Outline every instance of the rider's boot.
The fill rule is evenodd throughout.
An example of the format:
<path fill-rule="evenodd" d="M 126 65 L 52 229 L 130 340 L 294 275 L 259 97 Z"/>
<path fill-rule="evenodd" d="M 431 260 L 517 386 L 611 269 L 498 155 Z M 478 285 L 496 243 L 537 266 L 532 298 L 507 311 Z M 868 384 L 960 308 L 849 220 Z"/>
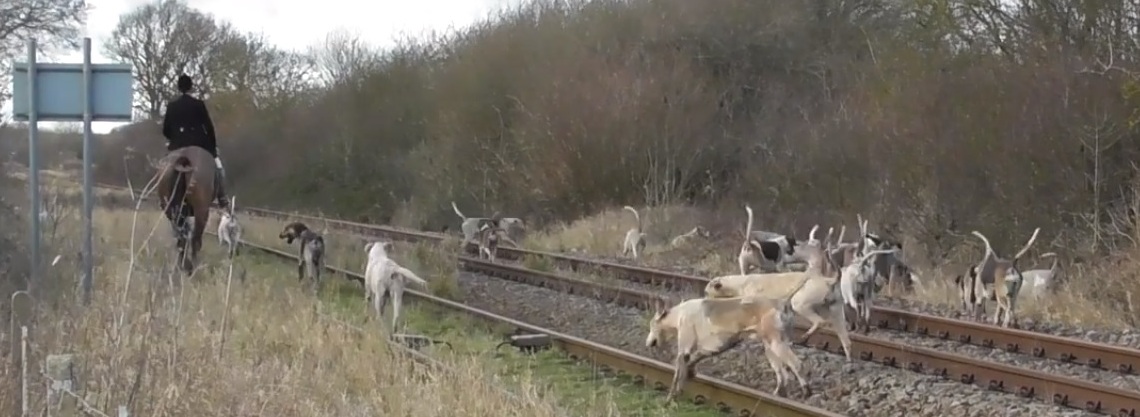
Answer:
<path fill-rule="evenodd" d="M 228 208 L 229 201 L 225 191 L 224 182 L 224 177 L 221 169 L 215 171 L 215 182 L 216 198 L 219 208 L 224 210 Z"/>

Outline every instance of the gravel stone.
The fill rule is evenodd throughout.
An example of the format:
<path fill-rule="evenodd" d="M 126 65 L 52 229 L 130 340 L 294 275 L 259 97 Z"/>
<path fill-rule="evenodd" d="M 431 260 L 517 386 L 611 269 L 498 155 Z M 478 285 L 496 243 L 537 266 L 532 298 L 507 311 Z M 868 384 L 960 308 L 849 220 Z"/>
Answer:
<path fill-rule="evenodd" d="M 1006 394 L 996 393 L 932 376 L 905 371 L 855 359 L 848 364 L 842 356 L 797 346 L 795 350 L 804 362 L 805 375 L 815 394 L 801 401 L 854 417 L 869 416 L 1056 416 L 1071 417 L 1096 415 L 1079 410 L 1048 405 Z M 469 305 L 637 354 L 668 362 L 672 361 L 674 345 L 669 342 L 656 349 L 645 347 L 644 340 L 648 313 L 639 310 L 621 307 L 592 299 L 476 274 L 461 273 L 459 283 Z M 769 392 L 774 388 L 774 375 L 755 342 L 747 341 L 739 347 L 700 364 L 696 371 Z M 800 392 L 793 382 L 787 393 L 794 398 Z"/>
<path fill-rule="evenodd" d="M 1055 375 L 1060 375 L 1128 390 L 1140 391 L 1140 375 L 1126 374 L 1089 367 L 1078 363 L 1067 363 L 1045 358 L 1039 358 L 1025 354 L 1008 352 L 1001 349 L 994 349 L 910 333 L 872 328 L 868 336 L 914 346 L 920 346 L 964 356 L 1038 371 Z"/>
<path fill-rule="evenodd" d="M 1136 349 L 1140 349 L 1140 331 L 1125 329 L 1126 330 L 1080 327 L 1064 323 L 1048 322 L 1019 317 L 1018 329 L 1023 330 L 1125 347 Z M 959 319 L 963 318 L 961 311 L 956 308 L 894 297 L 879 295 L 875 301 L 876 305 L 950 318 Z M 631 266 L 647 267 L 627 258 L 604 256 L 590 256 L 575 252 L 575 256 Z M 650 268 L 695 276 L 705 276 L 687 265 L 666 266 L 655 265 Z"/>
<path fill-rule="evenodd" d="M 1067 363 L 1045 358 L 1039 358 L 1020 353 L 1012 353 L 999 349 L 993 349 L 911 333 L 880 329 L 873 329 L 869 336 L 915 346 L 920 346 L 1018 367 L 1032 369 L 1051 374 L 1057 374 L 1124 389 L 1140 391 L 1140 375 L 1126 374 L 1088 367 L 1079 363 Z M 959 312 L 947 308 L 935 309 L 939 306 L 925 305 L 903 299 L 888 299 L 884 295 L 876 299 L 876 305 L 885 306 L 913 311 L 918 310 L 931 314 L 956 318 Z M 606 279 L 604 283 L 641 291 L 670 294 L 675 300 L 697 295 L 668 290 L 658 286 L 636 283 L 619 279 Z M 1125 341 L 1129 339 L 1120 336 L 1120 332 L 1112 333 L 1088 329 L 1083 335 L 1067 336 L 1092 340 L 1104 340 Z M 1057 334 L 1055 326 L 1042 333 Z M 1135 333 L 1127 332 L 1126 334 L 1135 337 Z"/>
<path fill-rule="evenodd" d="M 1018 329 L 1099 343 L 1115 345 L 1135 349 L 1140 349 L 1140 333 L 1134 330 L 1125 330 L 1089 328 L 1074 326 L 1069 324 L 1053 322 L 1046 322 L 1023 317 L 1018 317 Z M 956 319 L 968 320 L 959 309 L 950 307 L 894 297 L 879 296 L 875 301 L 876 305 Z"/>

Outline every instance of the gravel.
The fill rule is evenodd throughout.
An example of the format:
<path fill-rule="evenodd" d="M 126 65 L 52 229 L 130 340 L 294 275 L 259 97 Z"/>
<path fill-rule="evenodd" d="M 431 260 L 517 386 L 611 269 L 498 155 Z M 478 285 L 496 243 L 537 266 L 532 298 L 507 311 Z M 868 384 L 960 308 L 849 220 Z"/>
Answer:
<path fill-rule="evenodd" d="M 1013 353 L 998 349 L 994 349 L 912 333 L 879 329 L 873 329 L 869 336 L 914 346 L 920 346 L 970 357 L 1065 376 L 1124 389 L 1140 391 L 1140 375 L 1120 373 L 1101 369 L 1091 368 L 1079 363 L 1067 363 L 1045 358 L 1038 358 L 1022 353 Z M 650 284 L 641 284 L 619 279 L 607 279 L 603 283 L 641 291 L 670 294 L 676 300 L 699 295 L 665 290 L 661 287 Z M 883 298 L 876 300 L 876 304 L 913 311 L 917 308 L 916 303 L 901 299 L 889 299 Z M 1112 337 L 1118 341 L 1126 339 L 1107 332 L 1085 331 L 1084 335 L 1100 335 L 1102 339 Z M 935 315 L 955 317 L 956 311 L 944 308 Z M 923 312 L 929 312 L 933 306 L 926 306 Z M 1081 335 L 1065 335 L 1071 337 L 1081 338 Z M 1058 334 L 1049 330 L 1049 334 Z"/>
<path fill-rule="evenodd" d="M 1039 358 L 1024 354 L 1012 353 L 999 349 L 988 348 L 909 333 L 890 330 L 873 329 L 868 336 L 914 346 L 925 347 L 964 356 L 1043 372 L 1048 374 L 1059 375 L 1129 390 L 1140 391 L 1140 375 L 1126 374 L 1089 367 L 1079 363 L 1067 363 L 1045 358 Z"/>
<path fill-rule="evenodd" d="M 1062 323 L 1048 322 L 1019 317 L 1018 322 L 1019 329 L 1058 336 L 1126 347 L 1140 350 L 1140 332 L 1130 329 L 1117 330 L 1113 329 L 1104 329 L 1084 328 Z M 916 311 L 928 314 L 951 318 L 962 318 L 962 312 L 955 308 L 899 298 L 878 297 L 875 302 L 878 305 L 909 311 Z"/>
<path fill-rule="evenodd" d="M 1040 416 L 1091 416 L 1096 414 L 1040 403 L 1006 394 L 996 393 L 951 381 L 861 361 L 846 362 L 842 356 L 797 346 L 796 351 L 804 362 L 805 373 L 815 393 L 804 402 L 851 416 Z M 547 289 L 474 274 L 462 273 L 459 282 L 468 304 L 485 310 L 659 360 L 671 363 L 673 350 L 671 345 L 658 349 L 646 348 L 644 344 L 647 317 L 643 311 L 620 307 L 588 298 L 566 294 Z M 774 375 L 755 342 L 747 341 L 740 347 L 699 365 L 697 371 L 769 392 L 774 388 Z M 792 384 L 788 390 L 791 396 L 799 395 L 798 386 Z"/>
<path fill-rule="evenodd" d="M 1091 368 L 1079 363 L 1067 363 L 1045 358 L 1038 358 L 1022 353 L 1013 353 L 998 349 L 994 349 L 912 333 L 879 329 L 874 329 L 868 336 L 914 346 L 920 346 L 979 359 L 1071 377 L 1078 379 L 1130 390 L 1140 390 L 1140 375 L 1120 373 L 1101 369 Z M 601 283 L 640 291 L 669 294 L 675 301 L 700 295 L 667 290 L 657 285 L 636 283 L 620 279 L 600 279 Z M 883 296 L 876 304 L 914 311 L 917 307 L 916 303 L 903 299 L 887 299 Z M 944 308 L 935 315 L 955 317 L 956 311 Z M 1100 335 L 1104 337 L 1117 336 L 1106 332 L 1088 331 L 1083 334 Z M 925 306 L 925 311 L 929 311 L 931 306 Z M 1077 334 L 1069 337 L 1083 337 Z M 1116 337 L 1118 341 L 1124 339 Z"/>
<path fill-rule="evenodd" d="M 1028 318 L 1018 318 L 1019 329 L 1058 336 L 1074 338 L 1093 342 L 1116 345 L 1140 350 L 1140 331 L 1128 329 L 1121 330 L 1113 329 L 1079 327 L 1063 323 L 1039 321 Z M 890 298 L 880 295 L 876 300 L 876 305 L 950 318 L 961 318 L 961 311 L 956 308 L 894 297 Z M 695 276 L 704 276 L 690 267 L 680 265 L 674 266 L 666 266 L 656 265 L 652 266 L 642 265 L 625 258 L 602 256 L 587 256 L 578 252 L 575 256 L 584 257 L 624 265 L 646 267 Z M 646 289 L 643 285 L 637 289 Z"/>

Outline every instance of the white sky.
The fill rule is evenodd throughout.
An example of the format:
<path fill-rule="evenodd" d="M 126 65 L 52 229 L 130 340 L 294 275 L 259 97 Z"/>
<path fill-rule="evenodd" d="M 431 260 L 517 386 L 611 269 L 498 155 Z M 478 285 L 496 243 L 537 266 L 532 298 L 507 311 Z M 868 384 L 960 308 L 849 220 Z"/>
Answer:
<path fill-rule="evenodd" d="M 300 50 L 323 40 L 326 34 L 336 29 L 345 29 L 355 33 L 372 44 L 382 47 L 391 46 L 398 37 L 418 36 L 430 30 L 443 31 L 451 27 L 460 28 L 468 25 L 507 5 L 518 4 L 520 0 L 375 0 L 371 2 L 355 0 L 321 0 L 316 2 L 297 0 L 186 0 L 190 6 L 233 24 L 239 31 L 264 33 L 268 40 L 285 49 Z M 92 37 L 93 63 L 109 63 L 113 61 L 101 55 L 103 40 L 109 38 L 120 16 L 147 2 L 140 0 L 87 0 L 92 9 L 88 17 L 87 36 Z M 82 62 L 82 52 L 77 51 L 66 54 L 55 54 L 39 58 L 39 62 Z M 97 133 L 105 133 L 122 123 L 95 122 L 92 129 Z M 11 101 L 0 106 L 4 113 L 11 112 Z M 40 127 L 49 129 L 59 124 L 43 122 Z"/>

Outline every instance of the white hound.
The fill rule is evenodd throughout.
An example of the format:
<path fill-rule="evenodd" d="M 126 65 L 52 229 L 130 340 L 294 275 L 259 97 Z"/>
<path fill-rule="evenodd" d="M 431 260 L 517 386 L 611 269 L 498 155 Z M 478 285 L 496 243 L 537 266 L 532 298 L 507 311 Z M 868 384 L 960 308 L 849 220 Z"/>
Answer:
<path fill-rule="evenodd" d="M 373 242 L 365 245 L 365 249 L 368 255 L 367 265 L 365 273 L 366 299 L 370 299 L 374 311 L 378 318 L 382 318 L 386 301 L 390 297 L 392 301 L 392 332 L 396 331 L 402 304 L 402 297 L 408 281 L 425 287 L 428 283 L 411 271 L 399 265 L 387 256 L 387 249 L 391 248 L 391 242 Z"/>
<path fill-rule="evenodd" d="M 234 206 L 236 203 L 236 195 L 231 200 L 230 204 L 227 209 L 222 212 L 218 226 L 217 232 L 219 243 L 225 247 L 228 255 L 231 258 L 236 255 L 242 235 L 242 227 L 238 221 L 234 211 Z"/>
<path fill-rule="evenodd" d="M 645 235 L 642 231 L 642 222 L 639 214 L 637 210 L 630 206 L 624 206 L 623 209 L 632 212 L 635 217 L 636 222 L 636 226 L 628 230 L 623 241 L 622 256 L 628 256 L 632 255 L 632 258 L 637 259 L 644 250 L 646 246 Z"/>

